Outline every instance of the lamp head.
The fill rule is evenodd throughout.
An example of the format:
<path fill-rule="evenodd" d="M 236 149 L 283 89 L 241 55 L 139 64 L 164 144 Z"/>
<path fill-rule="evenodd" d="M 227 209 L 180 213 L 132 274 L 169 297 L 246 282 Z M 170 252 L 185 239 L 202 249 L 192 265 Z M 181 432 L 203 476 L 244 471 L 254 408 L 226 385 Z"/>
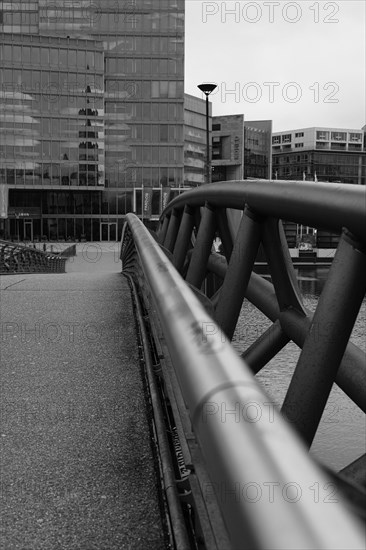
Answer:
<path fill-rule="evenodd" d="M 216 89 L 217 85 L 213 83 L 204 83 L 199 85 L 198 84 L 198 88 L 206 95 L 206 97 L 209 95 Z"/>

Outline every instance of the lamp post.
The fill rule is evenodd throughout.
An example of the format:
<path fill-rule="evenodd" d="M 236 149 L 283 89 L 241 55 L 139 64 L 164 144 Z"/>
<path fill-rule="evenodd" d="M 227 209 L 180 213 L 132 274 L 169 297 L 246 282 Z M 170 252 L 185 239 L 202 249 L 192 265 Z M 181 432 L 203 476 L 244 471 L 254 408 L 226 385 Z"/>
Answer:
<path fill-rule="evenodd" d="M 217 85 L 212 83 L 204 83 L 197 86 L 205 94 L 206 98 L 206 183 L 210 183 L 211 179 L 210 168 L 210 153 L 209 130 L 209 105 L 208 96 L 216 89 Z"/>

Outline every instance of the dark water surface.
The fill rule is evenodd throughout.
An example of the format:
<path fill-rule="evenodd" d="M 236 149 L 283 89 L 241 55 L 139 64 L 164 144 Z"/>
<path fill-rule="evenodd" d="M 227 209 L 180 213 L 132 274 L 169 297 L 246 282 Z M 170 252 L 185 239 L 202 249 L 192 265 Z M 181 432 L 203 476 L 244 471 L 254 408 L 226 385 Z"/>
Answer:
<path fill-rule="evenodd" d="M 342 468 L 365 452 L 366 442 L 366 428 L 365 415 L 344 393 L 338 386 L 334 385 L 310 452 L 322 462 L 337 470 Z M 282 404 L 301 350 L 291 342 L 257 374 L 257 378 L 272 402 L 279 406 Z M 249 302 L 245 299 L 233 341 L 234 348 L 240 353 L 256 340 L 272 323 Z M 304 304 L 309 309 L 314 311 L 319 297 L 329 272 L 328 268 L 304 268 L 296 270 L 298 281 Z M 366 300 L 364 300 L 361 307 L 356 324 L 350 340 L 366 352 Z"/>

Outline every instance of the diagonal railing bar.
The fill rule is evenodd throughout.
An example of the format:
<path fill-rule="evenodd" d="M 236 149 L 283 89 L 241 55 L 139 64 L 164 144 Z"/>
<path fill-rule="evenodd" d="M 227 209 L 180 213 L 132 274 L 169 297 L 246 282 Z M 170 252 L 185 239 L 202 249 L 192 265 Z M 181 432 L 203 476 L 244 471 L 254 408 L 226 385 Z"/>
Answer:
<path fill-rule="evenodd" d="M 218 303 L 215 313 L 215 320 L 227 337 L 231 340 L 234 334 L 238 318 L 241 310 L 242 304 L 250 277 L 258 251 L 261 238 L 261 228 L 262 218 L 246 207 L 236 237 L 224 281 L 222 286 Z"/>
<path fill-rule="evenodd" d="M 292 308 L 280 312 L 275 291 L 273 285 L 257 274 L 252 272 L 245 297 L 273 322 L 278 319 L 285 334 L 291 340 L 300 348 L 302 348 L 310 328 L 313 313 L 305 309 L 306 315 Z M 354 343 L 348 342 L 336 379 L 336 383 L 354 402 L 362 411 L 366 413 L 366 355 Z M 211 254 L 208 264 L 208 268 L 224 279 L 227 266 L 225 258 L 216 254 Z M 324 332 L 318 332 L 316 337 L 320 339 L 324 336 Z"/>
<path fill-rule="evenodd" d="M 349 233 L 343 232 L 329 275 L 322 292 L 306 338 L 282 408 L 283 414 L 293 422 L 306 442 L 310 446 L 314 437 L 344 353 L 366 291 L 366 260 L 365 247 L 354 239 Z M 320 331 L 325 329 L 327 333 L 326 337 L 320 339 L 315 337 Z"/>
<path fill-rule="evenodd" d="M 200 289 L 201 286 L 206 274 L 206 268 L 208 259 L 211 252 L 212 244 L 216 227 L 215 222 L 215 213 L 211 206 L 207 202 L 203 211 L 201 221 L 199 226 L 196 240 L 186 277 L 186 282 Z"/>
<path fill-rule="evenodd" d="M 174 264 L 177 270 L 181 273 L 183 268 L 187 253 L 190 247 L 192 238 L 192 233 L 195 221 L 194 218 L 194 209 L 187 205 L 184 209 L 178 233 L 173 252 Z"/>
<path fill-rule="evenodd" d="M 262 240 L 263 246 L 268 263 L 269 269 L 279 304 L 281 310 L 291 307 L 303 313 L 306 315 L 302 302 L 300 290 L 298 286 L 294 270 L 293 265 L 285 238 L 281 221 L 269 217 L 263 224 L 262 233 Z"/>
<path fill-rule="evenodd" d="M 229 227 L 227 213 L 226 208 L 217 209 L 217 226 L 218 230 L 222 243 L 223 251 L 226 258 L 229 263 L 233 248 L 233 239 Z"/>
<path fill-rule="evenodd" d="M 169 215 L 165 216 L 162 223 L 160 227 L 160 230 L 158 234 L 159 240 L 160 243 L 163 244 L 165 240 L 166 234 L 168 229 L 170 218 L 170 213 Z"/>
<path fill-rule="evenodd" d="M 355 482 L 359 484 L 366 489 L 366 474 L 365 476 L 366 468 L 366 454 L 363 454 L 351 463 L 342 469 L 340 473 L 351 479 Z"/>
<path fill-rule="evenodd" d="M 177 210 L 178 209 L 173 209 L 170 218 L 169 224 L 166 235 L 164 241 L 164 247 L 171 252 L 173 252 L 174 247 L 178 233 L 179 227 L 180 225 L 181 211 Z"/>
<path fill-rule="evenodd" d="M 280 311 L 273 285 L 256 273 L 252 272 L 248 285 L 245 297 L 270 319 L 274 321 L 278 318 Z M 216 253 L 212 253 L 209 258 L 208 265 L 208 269 L 219 277 L 224 280 L 227 269 L 227 261 L 223 256 Z"/>
<path fill-rule="evenodd" d="M 351 342 L 348 343 L 335 379 L 337 384 L 352 400 L 362 411 L 366 413 L 366 357 L 364 352 Z M 285 332 L 295 344 L 302 348 L 309 333 L 313 316 L 311 311 L 306 318 L 294 310 L 289 310 L 280 313 L 279 318 L 282 327 Z M 322 339 L 328 331 L 322 333 L 321 328 L 318 326 L 313 334 L 314 339 Z"/>
<path fill-rule="evenodd" d="M 278 319 L 254 342 L 254 343 L 241 354 L 242 359 L 249 365 L 254 374 L 258 373 L 265 365 L 283 349 L 290 340 L 290 339 L 284 332 Z"/>

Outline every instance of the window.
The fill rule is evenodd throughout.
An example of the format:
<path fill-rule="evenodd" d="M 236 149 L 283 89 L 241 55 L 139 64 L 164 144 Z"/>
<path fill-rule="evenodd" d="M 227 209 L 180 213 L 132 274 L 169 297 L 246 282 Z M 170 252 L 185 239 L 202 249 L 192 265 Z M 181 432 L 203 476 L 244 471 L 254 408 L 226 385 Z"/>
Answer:
<path fill-rule="evenodd" d="M 356 133 L 349 133 L 349 140 L 353 142 L 357 142 L 361 143 L 362 141 L 362 134 Z"/>
<path fill-rule="evenodd" d="M 220 131 L 221 129 L 221 124 L 212 124 L 212 131 Z"/>
<path fill-rule="evenodd" d="M 159 129 L 160 133 L 159 137 L 160 139 L 160 141 L 168 141 L 168 126 L 166 125 L 160 125 Z"/>
<path fill-rule="evenodd" d="M 151 142 L 151 125 L 143 125 L 142 128 L 143 141 Z"/>
<path fill-rule="evenodd" d="M 287 143 L 291 142 L 292 135 L 290 134 L 284 134 L 286 135 L 282 135 L 282 143 Z"/>
<path fill-rule="evenodd" d="M 168 120 L 168 104 L 164 103 L 160 103 L 159 106 L 159 120 Z"/>
<path fill-rule="evenodd" d="M 275 144 L 280 144 L 281 142 L 281 136 L 273 136 L 272 139 L 272 143 Z"/>
<path fill-rule="evenodd" d="M 151 86 L 151 98 L 173 98 L 177 96 L 177 85 L 176 81 L 152 81 Z"/>
<path fill-rule="evenodd" d="M 329 132 L 325 131 L 317 131 L 316 134 L 316 139 L 319 140 L 329 140 Z"/>
<path fill-rule="evenodd" d="M 331 135 L 331 139 L 334 141 L 346 141 L 347 137 L 347 136 L 346 132 L 332 132 Z"/>
<path fill-rule="evenodd" d="M 57 66 L 58 64 L 58 50 L 54 49 L 50 49 L 50 53 L 49 51 L 50 57 L 50 65 Z"/>
<path fill-rule="evenodd" d="M 304 143 L 296 143 L 295 146 L 295 148 L 300 148 L 304 146 Z"/>
<path fill-rule="evenodd" d="M 28 46 L 23 46 L 22 51 L 22 60 L 23 64 L 26 63 L 30 63 L 31 59 L 31 48 Z"/>
<path fill-rule="evenodd" d="M 295 133 L 295 138 L 305 137 L 304 136 L 304 132 L 298 132 L 300 133 Z"/>

